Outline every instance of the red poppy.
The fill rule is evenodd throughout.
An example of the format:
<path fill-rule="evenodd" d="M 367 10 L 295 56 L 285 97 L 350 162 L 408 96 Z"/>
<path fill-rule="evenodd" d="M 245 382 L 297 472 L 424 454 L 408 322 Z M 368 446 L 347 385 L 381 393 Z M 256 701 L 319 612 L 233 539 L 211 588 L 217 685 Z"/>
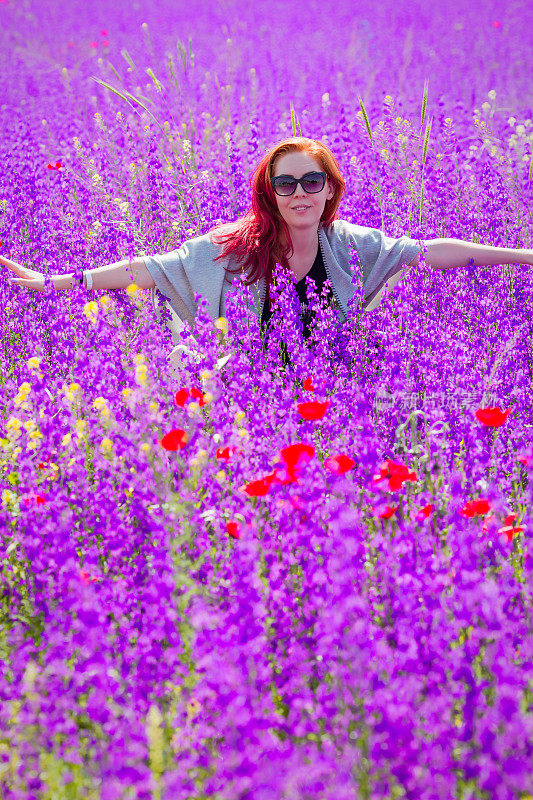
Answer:
<path fill-rule="evenodd" d="M 504 424 L 512 409 L 511 408 L 504 410 L 501 409 L 497 406 L 493 407 L 489 407 L 477 410 L 475 413 L 476 418 L 484 425 L 488 427 L 498 427 Z"/>
<path fill-rule="evenodd" d="M 93 583 L 98 581 L 98 578 L 94 576 L 90 575 L 89 571 L 84 570 L 80 570 L 80 577 L 84 585 L 88 585 L 89 582 Z"/>
<path fill-rule="evenodd" d="M 378 518 L 383 519 L 390 519 L 395 513 L 398 510 L 399 506 L 392 506 L 387 505 L 384 510 L 380 513 L 378 514 Z"/>
<path fill-rule="evenodd" d="M 533 465 L 533 459 L 531 456 L 525 455 L 520 455 L 522 456 L 518 456 L 517 460 L 526 467 L 529 467 Z"/>
<path fill-rule="evenodd" d="M 47 502 L 45 494 L 29 493 L 31 494 L 26 495 L 25 499 L 25 503 L 27 506 L 38 505 L 43 504 Z"/>
<path fill-rule="evenodd" d="M 495 21 L 493 21 L 492 26 L 495 28 L 500 28 L 501 26 L 501 22 L 497 20 Z"/>
<path fill-rule="evenodd" d="M 303 443 L 296 443 L 283 448 L 280 452 L 280 456 L 283 461 L 289 470 L 295 470 L 303 463 L 305 463 L 313 457 L 315 453 L 315 448 L 311 445 Z"/>
<path fill-rule="evenodd" d="M 229 461 L 234 454 L 237 453 L 241 454 L 243 452 L 238 450 L 237 446 L 228 446 L 224 448 L 218 448 L 216 451 L 216 458 L 219 460 L 224 460 Z"/>
<path fill-rule="evenodd" d="M 271 474 L 257 480 L 249 482 L 241 487 L 242 491 L 252 497 L 263 496 L 269 492 L 271 485 L 276 479 L 275 473 L 271 473 Z"/>
<path fill-rule="evenodd" d="M 379 472 L 373 478 L 373 483 L 379 483 L 384 480 L 388 480 L 388 491 L 396 491 L 402 488 L 404 482 L 415 482 L 418 478 L 416 472 L 409 469 L 406 465 L 395 462 L 389 459 L 382 464 Z"/>
<path fill-rule="evenodd" d="M 487 514 L 491 509 L 491 505 L 488 499 L 480 498 L 479 499 L 467 502 L 460 512 L 464 516 L 470 518 Z"/>
<path fill-rule="evenodd" d="M 504 525 L 497 532 L 506 536 L 508 542 L 512 541 L 512 540 L 515 535 L 524 531 L 524 527 L 519 525 L 515 525 L 516 514 L 511 514 L 506 516 L 504 520 L 503 519 Z"/>
<path fill-rule="evenodd" d="M 182 387 L 181 389 L 174 394 L 174 402 L 177 407 L 184 407 L 185 403 L 189 397 L 190 394 L 188 389 L 186 387 Z"/>
<path fill-rule="evenodd" d="M 240 527 L 238 523 L 234 521 L 226 522 L 226 530 L 228 534 L 232 537 L 237 539 L 241 538 Z"/>
<path fill-rule="evenodd" d="M 181 429 L 173 429 L 159 440 L 160 445 L 165 449 L 171 451 L 176 451 L 184 447 L 188 438 L 187 433 Z"/>
<path fill-rule="evenodd" d="M 416 516 L 417 520 L 422 521 L 430 516 L 433 512 L 434 508 L 432 504 L 428 504 L 423 507 L 420 507 Z"/>
<path fill-rule="evenodd" d="M 307 377 L 304 382 L 303 386 L 304 390 L 313 392 L 315 391 L 315 387 L 313 385 L 313 381 L 312 377 Z"/>
<path fill-rule="evenodd" d="M 318 420 L 323 418 L 330 404 L 329 401 L 320 402 L 316 401 L 300 403 L 297 406 L 297 410 L 302 418 L 308 420 Z"/>
<path fill-rule="evenodd" d="M 334 474 L 340 475 L 344 474 L 355 466 L 355 460 L 345 454 L 341 453 L 326 459 L 324 463 L 324 467 Z"/>
<path fill-rule="evenodd" d="M 204 394 L 198 389 L 196 387 L 192 387 L 191 391 L 190 393 L 192 398 L 193 398 L 199 401 L 198 402 L 199 406 L 203 406 L 206 405 L 206 402 Z"/>
<path fill-rule="evenodd" d="M 58 161 L 54 163 L 56 164 L 48 163 L 47 168 L 53 170 L 58 170 L 62 168 L 62 162 Z"/>

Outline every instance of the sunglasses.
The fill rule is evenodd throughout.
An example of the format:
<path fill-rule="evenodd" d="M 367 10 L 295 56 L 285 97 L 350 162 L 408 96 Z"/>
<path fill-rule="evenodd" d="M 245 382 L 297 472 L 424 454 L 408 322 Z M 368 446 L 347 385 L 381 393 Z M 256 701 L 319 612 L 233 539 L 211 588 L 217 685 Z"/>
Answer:
<path fill-rule="evenodd" d="M 288 196 L 294 193 L 298 184 L 300 184 L 306 193 L 316 193 L 321 191 L 324 187 L 327 176 L 327 172 L 319 172 L 313 171 L 306 174 L 299 179 L 297 179 L 292 176 L 284 175 L 276 177 L 270 179 L 273 188 L 276 194 L 282 196 Z"/>

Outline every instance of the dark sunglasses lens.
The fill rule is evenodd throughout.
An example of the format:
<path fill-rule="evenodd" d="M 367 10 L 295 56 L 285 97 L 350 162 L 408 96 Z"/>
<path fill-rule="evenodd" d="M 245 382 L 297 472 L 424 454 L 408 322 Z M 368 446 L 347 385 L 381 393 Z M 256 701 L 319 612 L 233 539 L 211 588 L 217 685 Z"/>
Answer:
<path fill-rule="evenodd" d="M 275 185 L 275 189 L 278 195 L 290 195 L 294 191 L 295 183 L 296 182 L 294 178 L 283 177 L 276 180 Z"/>
<path fill-rule="evenodd" d="M 318 173 L 312 173 L 302 179 L 303 187 L 305 191 L 311 193 L 315 193 L 321 191 L 324 185 L 324 180 L 323 176 Z"/>

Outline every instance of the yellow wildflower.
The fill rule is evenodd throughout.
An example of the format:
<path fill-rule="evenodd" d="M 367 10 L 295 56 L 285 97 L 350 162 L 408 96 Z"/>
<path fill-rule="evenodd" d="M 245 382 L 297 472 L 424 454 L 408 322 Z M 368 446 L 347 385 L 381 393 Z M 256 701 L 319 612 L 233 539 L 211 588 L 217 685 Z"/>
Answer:
<path fill-rule="evenodd" d="M 220 471 L 216 473 L 216 477 L 217 481 L 221 484 L 225 481 L 226 477 L 226 473 L 224 470 L 220 470 Z"/>
<path fill-rule="evenodd" d="M 107 295 L 103 295 L 100 299 L 100 304 L 105 308 L 107 308 L 112 302 L 111 298 Z"/>
<path fill-rule="evenodd" d="M 76 382 L 70 384 L 67 388 L 63 390 L 66 398 L 70 402 L 81 399 L 81 392 L 82 394 L 81 386 Z"/>
<path fill-rule="evenodd" d="M 93 407 L 100 411 L 102 418 L 109 419 L 110 415 L 110 411 L 107 403 L 108 403 L 107 399 L 103 397 L 97 397 L 93 402 Z"/>
<path fill-rule="evenodd" d="M 86 420 L 82 419 L 78 420 L 74 423 L 74 427 L 78 438 L 82 439 L 86 437 L 88 428 L 88 424 Z"/>
<path fill-rule="evenodd" d="M 149 453 L 151 450 L 151 445 L 148 443 L 143 442 L 143 443 L 140 444 L 139 449 L 144 453 Z"/>
<path fill-rule="evenodd" d="M 84 305 L 83 310 L 88 319 L 96 325 L 96 321 L 98 312 L 98 303 L 94 301 L 90 301 Z"/>
<path fill-rule="evenodd" d="M 109 456 L 113 454 L 113 444 L 112 440 L 106 437 L 101 441 L 100 446 L 101 451 L 104 455 Z"/>
<path fill-rule="evenodd" d="M 69 432 L 62 437 L 62 441 L 61 443 L 63 447 L 66 447 L 70 445 L 72 441 L 72 434 L 73 433 Z"/>
<path fill-rule="evenodd" d="M 22 425 L 21 421 L 16 417 L 13 416 L 8 419 L 6 427 L 7 429 L 7 435 L 9 439 L 16 440 L 19 438 Z"/>
<path fill-rule="evenodd" d="M 136 368 L 135 375 L 135 379 L 137 383 L 141 386 L 146 387 L 147 385 L 147 375 L 148 369 L 145 364 L 139 364 Z"/>
<path fill-rule="evenodd" d="M 134 283 L 131 283 L 125 290 L 129 297 L 131 298 L 135 298 L 141 290 L 139 286 Z"/>
<path fill-rule="evenodd" d="M 240 411 L 236 412 L 234 419 L 235 419 L 235 423 L 239 426 L 240 426 L 246 416 L 244 411 L 240 410 Z"/>
<path fill-rule="evenodd" d="M 124 400 L 128 400 L 132 393 L 132 389 L 130 388 L 124 388 L 122 391 L 122 396 Z"/>
<path fill-rule="evenodd" d="M 14 503 L 16 495 L 9 490 L 2 490 L 1 498 L 2 504 L 5 507 L 10 505 L 10 504 Z"/>
<path fill-rule="evenodd" d="M 14 402 L 17 407 L 23 406 L 26 410 L 29 406 L 25 402 L 27 397 L 31 390 L 31 383 L 25 382 L 20 385 L 17 395 L 14 398 Z"/>
<path fill-rule="evenodd" d="M 223 317 L 219 317 L 215 322 L 215 327 L 219 330 L 225 335 L 227 335 L 228 331 L 228 326 L 227 319 Z"/>

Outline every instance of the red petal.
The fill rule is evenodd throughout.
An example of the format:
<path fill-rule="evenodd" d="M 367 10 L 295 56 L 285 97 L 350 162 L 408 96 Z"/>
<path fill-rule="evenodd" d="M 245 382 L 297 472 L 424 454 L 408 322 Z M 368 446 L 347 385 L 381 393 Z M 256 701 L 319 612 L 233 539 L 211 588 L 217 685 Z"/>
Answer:
<path fill-rule="evenodd" d="M 297 409 L 301 417 L 307 420 L 318 420 L 323 418 L 331 402 L 327 401 L 321 402 L 316 401 L 314 402 L 306 402 L 297 404 Z"/>
<path fill-rule="evenodd" d="M 165 449 L 171 451 L 175 451 L 181 449 L 185 446 L 188 437 L 185 431 L 181 429 L 173 429 L 163 437 L 160 441 L 161 446 Z"/>
<path fill-rule="evenodd" d="M 397 511 L 399 506 L 394 506 L 392 507 L 387 505 L 384 511 L 379 514 L 377 518 L 387 519 L 391 518 L 396 511 Z"/>
<path fill-rule="evenodd" d="M 180 390 L 175 393 L 174 398 L 174 402 L 177 407 L 184 407 L 185 403 L 189 397 L 189 390 L 183 386 Z"/>
<path fill-rule="evenodd" d="M 502 410 L 497 406 L 495 407 L 489 407 L 482 409 L 478 409 L 475 413 L 476 418 L 483 424 L 488 427 L 498 427 L 504 424 L 511 410 L 512 409 Z"/>
<path fill-rule="evenodd" d="M 356 462 L 346 454 L 338 454 L 338 455 L 328 458 L 324 463 L 325 468 L 336 474 L 342 475 L 354 467 Z"/>
<path fill-rule="evenodd" d="M 309 461 L 315 455 L 315 448 L 309 444 L 301 443 L 296 443 L 283 448 L 280 452 L 280 457 L 289 468 L 296 468 L 300 463 Z"/>
<path fill-rule="evenodd" d="M 226 530 L 229 535 L 234 538 L 238 539 L 241 537 L 240 528 L 239 524 L 235 521 L 231 521 L 226 523 Z"/>
<path fill-rule="evenodd" d="M 309 377 L 305 379 L 304 384 L 303 386 L 304 390 L 313 392 L 315 389 L 312 382 L 313 378 Z"/>
<path fill-rule="evenodd" d="M 460 512 L 463 516 L 470 518 L 474 516 L 487 514 L 491 508 L 490 502 L 486 499 L 480 498 L 480 499 L 468 502 L 467 502 L 463 508 Z"/>

